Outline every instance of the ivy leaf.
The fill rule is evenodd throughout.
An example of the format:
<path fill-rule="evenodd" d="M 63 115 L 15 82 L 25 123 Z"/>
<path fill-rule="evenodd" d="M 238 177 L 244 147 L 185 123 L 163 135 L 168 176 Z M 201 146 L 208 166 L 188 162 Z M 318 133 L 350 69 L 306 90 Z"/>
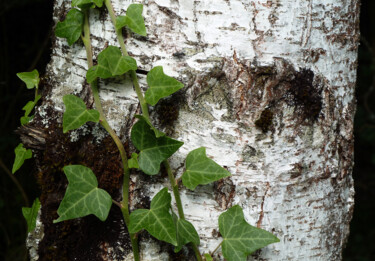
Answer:
<path fill-rule="evenodd" d="M 130 70 L 136 70 L 137 66 L 136 62 L 132 57 L 128 56 L 123 56 L 119 48 L 113 46 L 109 46 L 98 55 L 98 64 L 88 69 L 86 76 L 88 84 L 92 82 L 98 77 L 99 77 L 104 79 L 119 75 L 121 75 Z"/>
<path fill-rule="evenodd" d="M 132 153 L 131 157 L 128 161 L 128 166 L 129 168 L 133 168 L 137 169 L 139 168 L 138 159 L 138 154 L 136 153 Z"/>
<path fill-rule="evenodd" d="M 193 191 L 198 185 L 203 185 L 208 184 L 214 181 L 216 181 L 222 178 L 230 176 L 230 173 L 212 160 L 206 156 L 206 150 L 203 146 L 199 148 L 194 150 L 189 153 L 186 159 L 186 170 L 182 176 L 182 181 L 185 186 Z"/>
<path fill-rule="evenodd" d="M 29 117 L 29 115 L 41 97 L 41 95 L 37 95 L 34 100 L 35 101 L 30 101 L 21 109 L 25 111 L 23 118 L 22 116 L 20 120 L 21 121 L 21 125 L 27 124 L 33 117 L 34 116 Z"/>
<path fill-rule="evenodd" d="M 235 260 L 236 261 L 246 261 L 247 256 L 259 249 L 272 243 L 279 242 L 278 238 L 272 234 L 264 230 L 252 226 L 245 221 L 242 208 L 239 205 L 235 205 L 219 216 L 219 229 L 223 238 L 222 247 L 222 251 L 225 259 L 229 261 Z"/>
<path fill-rule="evenodd" d="M 162 132 L 155 128 L 147 118 L 142 115 L 135 115 L 136 118 L 141 119 L 147 122 L 147 123 L 154 132 L 156 137 L 158 138 L 163 136 L 166 134 Z"/>
<path fill-rule="evenodd" d="M 160 165 L 162 161 L 168 158 L 180 148 L 183 144 L 183 142 L 178 141 L 166 136 L 164 136 L 157 138 L 154 132 L 150 127 L 149 123 L 143 119 L 139 119 L 139 120 L 133 127 L 131 133 L 131 139 L 135 147 L 140 151 L 138 160 L 140 169 L 146 174 L 150 175 L 154 175 L 158 173 L 160 169 Z"/>
<path fill-rule="evenodd" d="M 199 245 L 200 243 L 200 239 L 198 234 L 196 230 L 192 224 L 188 221 L 183 219 L 178 219 L 176 225 L 177 229 L 177 239 L 178 245 L 174 250 L 175 253 L 179 252 L 182 248 L 182 246 L 186 244 L 191 242 L 195 244 L 195 245 Z"/>
<path fill-rule="evenodd" d="M 22 208 L 22 213 L 24 217 L 26 220 L 28 228 L 28 233 L 34 230 L 36 226 L 36 221 L 39 209 L 40 209 L 41 204 L 38 198 L 36 198 L 33 203 L 33 204 L 31 208 L 25 207 Z"/>
<path fill-rule="evenodd" d="M 211 255 L 207 253 L 204 254 L 205 261 L 213 261 L 213 259 Z"/>
<path fill-rule="evenodd" d="M 176 235 L 176 231 L 172 216 L 169 211 L 171 204 L 171 196 L 169 193 L 167 187 L 158 192 L 152 200 L 150 209 L 139 209 L 132 212 L 130 216 L 129 233 L 136 233 L 143 229 L 147 230 L 151 235 L 158 239 L 172 244 L 176 246 L 177 244 Z"/>
<path fill-rule="evenodd" d="M 38 89 L 38 85 L 40 80 L 39 78 L 39 74 L 37 70 L 35 68 L 34 70 L 30 72 L 24 72 L 15 74 L 26 84 L 27 88 L 27 89 L 31 89 L 35 87 L 36 88 Z"/>
<path fill-rule="evenodd" d="M 145 96 L 146 102 L 153 106 L 162 98 L 166 97 L 172 94 L 185 86 L 182 83 L 175 79 L 171 77 L 164 74 L 162 66 L 155 66 L 147 75 L 147 82 L 150 88 L 146 91 Z"/>
<path fill-rule="evenodd" d="M 98 7 L 102 7 L 103 3 L 103 0 L 72 0 L 72 7 L 74 7 L 76 6 L 80 8 L 84 8 L 90 6 L 92 5 L 90 4 L 94 4 Z"/>
<path fill-rule="evenodd" d="M 22 116 L 20 119 L 21 126 L 22 125 L 24 125 L 28 123 L 33 119 L 34 115 L 30 116 Z"/>
<path fill-rule="evenodd" d="M 15 148 L 14 153 L 15 151 L 15 160 L 12 169 L 12 173 L 14 174 L 23 164 L 26 159 L 30 159 L 32 156 L 32 151 L 29 149 L 24 148 L 22 143 L 21 143 Z"/>
<path fill-rule="evenodd" d="M 71 45 L 77 41 L 81 35 L 82 30 L 84 21 L 84 14 L 80 11 L 76 9 L 71 9 L 68 13 L 64 21 L 62 22 L 58 22 L 56 26 L 55 33 L 56 36 L 67 39 L 69 45 Z"/>
<path fill-rule="evenodd" d="M 99 122 L 100 115 L 98 111 L 93 109 L 88 110 L 83 100 L 78 97 L 74 95 L 66 95 L 63 97 L 63 101 L 66 107 L 63 117 L 63 132 L 65 133 L 68 131 L 73 130 L 78 128 L 84 124 L 89 121 L 95 122 Z"/>
<path fill-rule="evenodd" d="M 52 223 L 62 222 L 61 221 L 82 217 L 93 214 L 102 221 L 106 220 L 112 203 L 112 198 L 105 190 L 98 188 L 98 183 L 94 174 L 90 168 L 80 165 L 70 165 L 64 167 L 63 170 L 67 177 L 69 183 L 64 197 L 57 211 L 59 218 Z"/>
<path fill-rule="evenodd" d="M 145 36 L 147 35 L 143 16 L 142 15 L 143 9 L 143 5 L 141 4 L 130 4 L 126 12 L 126 16 L 118 16 L 116 19 L 116 29 L 119 29 L 125 26 L 126 26 L 134 32 L 140 35 Z"/>

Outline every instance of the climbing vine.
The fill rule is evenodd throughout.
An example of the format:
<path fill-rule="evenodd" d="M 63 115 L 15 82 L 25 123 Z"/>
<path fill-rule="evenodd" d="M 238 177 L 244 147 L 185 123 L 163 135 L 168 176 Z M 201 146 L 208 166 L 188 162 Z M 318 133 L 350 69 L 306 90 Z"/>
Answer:
<path fill-rule="evenodd" d="M 184 143 L 169 137 L 154 126 L 149 115 L 148 106 L 154 106 L 162 99 L 185 87 L 182 83 L 165 74 L 161 66 L 155 67 L 147 73 L 148 90 L 143 95 L 136 72 L 137 68 L 137 61 L 128 55 L 121 30 L 125 27 L 135 33 L 143 36 L 147 35 L 144 19 L 142 15 L 143 8 L 142 4 L 129 4 L 125 16 L 115 16 L 110 0 L 73 0 L 71 9 L 66 16 L 64 21 L 58 23 L 55 32 L 56 36 L 65 38 L 69 45 L 73 45 L 81 38 L 86 50 L 88 68 L 85 80 L 90 84 L 95 104 L 95 109 L 89 109 L 81 98 L 71 94 L 65 95 L 63 99 L 65 109 L 62 128 L 64 133 L 74 130 L 89 122 L 99 123 L 111 136 L 117 147 L 122 161 L 123 179 L 122 202 L 116 202 L 106 190 L 100 189 L 95 175 L 91 169 L 82 165 L 65 165 L 63 170 L 69 182 L 64 197 L 57 210 L 59 216 L 54 223 L 86 216 L 91 214 L 103 221 L 107 219 L 112 204 L 120 208 L 129 233 L 135 260 L 140 260 L 137 234 L 144 229 L 157 239 L 175 245 L 175 252 L 179 252 L 188 243 L 193 250 L 197 260 L 212 260 L 213 253 L 201 254 L 199 248 L 200 238 L 192 223 L 186 220 L 179 190 L 179 186 L 168 160 Z M 98 78 L 105 79 L 128 73 L 131 79 L 139 101 L 142 114 L 134 116 L 138 119 L 131 130 L 130 140 L 138 152 L 133 154 L 128 158 L 124 145 L 106 120 L 99 96 Z M 246 260 L 247 256 L 256 250 L 279 240 L 273 234 L 252 226 L 245 221 L 242 208 L 236 205 L 220 215 L 218 222 L 219 230 L 223 239 L 217 249 L 222 248 L 223 256 L 228 260 Z M 150 209 L 137 209 L 129 213 L 129 193 L 130 169 L 135 168 L 147 175 L 159 175 L 161 164 L 166 169 L 178 212 L 174 214 L 171 204 L 172 198 L 168 188 L 163 188 L 152 198 Z M 209 184 L 231 175 L 228 171 L 207 156 L 205 147 L 193 149 L 186 157 L 185 170 L 181 178 L 183 186 L 193 191 L 197 186 Z M 96 66 L 94 64 L 90 36 L 89 9 L 104 6 L 109 12 L 120 47 L 109 46 L 99 53 Z M 38 90 L 39 76 L 37 70 L 18 74 L 19 78 L 24 81 L 28 89 L 35 88 L 35 99 L 24 106 L 25 114 L 21 119 L 21 124 L 26 124 L 32 120 L 33 116 L 29 116 L 40 97 Z M 32 157 L 32 152 L 21 144 L 15 150 L 16 156 L 13 173 L 23 165 L 23 161 Z M 23 212 L 28 224 L 30 232 L 34 227 L 40 203 L 37 198 L 31 209 L 24 208 Z"/>

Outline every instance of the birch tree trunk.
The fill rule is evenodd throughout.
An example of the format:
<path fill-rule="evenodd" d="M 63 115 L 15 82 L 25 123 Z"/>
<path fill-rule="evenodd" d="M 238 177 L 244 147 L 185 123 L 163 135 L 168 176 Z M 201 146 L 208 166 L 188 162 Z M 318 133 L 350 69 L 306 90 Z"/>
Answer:
<path fill-rule="evenodd" d="M 145 72 L 158 65 L 164 66 L 165 73 L 177 78 L 185 84 L 184 89 L 150 110 L 155 124 L 174 138 L 183 141 L 184 145 L 170 161 L 179 178 L 183 171 L 185 157 L 190 150 L 203 146 L 207 147 L 207 154 L 231 172 L 231 177 L 212 185 L 200 186 L 193 192 L 182 187 L 181 193 L 187 219 L 194 224 L 201 238 L 200 252 L 213 251 L 220 241 L 217 219 L 220 214 L 232 205 L 239 204 L 244 210 L 245 218 L 249 223 L 274 233 L 281 241 L 255 252 L 248 260 L 341 260 L 341 253 L 347 239 L 354 202 L 353 180 L 351 175 L 353 162 L 353 118 L 355 110 L 354 89 L 355 88 L 359 31 L 359 0 L 197 0 L 193 1 L 171 0 L 146 0 L 142 1 L 112 0 L 117 15 L 123 15 L 130 2 L 143 2 L 148 37 L 142 37 L 125 32 L 127 49 L 143 71 L 138 74 L 145 91 Z M 66 135 L 62 134 L 63 95 L 73 93 L 93 104 L 89 88 L 85 81 L 87 67 L 84 48 L 81 42 L 69 47 L 64 39 L 55 38 L 51 58 L 44 84 L 43 104 L 37 108 L 36 117 L 30 126 L 22 130 L 24 144 L 33 148 L 38 168 L 37 178 L 42 188 L 42 206 L 37 229 L 29 235 L 27 242 L 32 260 L 132 260 L 128 237 L 119 211 L 113 207 L 107 221 L 103 223 L 93 216 L 58 224 L 51 224 L 65 191 L 66 181 L 61 169 L 65 164 L 80 163 L 93 168 L 98 175 L 101 186 L 120 199 L 121 163 L 114 145 L 98 125 L 89 124 Z M 127 76 L 100 81 L 100 96 L 110 124 L 122 138 L 130 153 L 134 148 L 127 142 L 135 114 L 139 109 L 136 95 Z M 134 171 L 131 177 L 131 209 L 147 207 L 154 194 L 169 183 L 164 174 L 152 177 Z M 118 45 L 110 18 L 104 9 L 90 11 L 94 57 L 107 45 Z M 173 254 L 173 247 L 158 242 L 143 232 L 140 236 L 141 260 L 195 260 L 187 247 L 179 254 Z M 63 19 L 70 8 L 70 1 L 55 0 L 54 16 L 55 22 Z M 219 250 L 215 255 L 216 260 L 224 260 Z"/>

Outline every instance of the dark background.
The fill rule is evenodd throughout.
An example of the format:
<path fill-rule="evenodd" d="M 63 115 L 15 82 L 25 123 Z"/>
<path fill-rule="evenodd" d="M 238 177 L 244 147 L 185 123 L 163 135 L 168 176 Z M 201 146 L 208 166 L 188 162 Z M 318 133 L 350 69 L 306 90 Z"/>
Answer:
<path fill-rule="evenodd" d="M 14 176 L 10 173 L 14 159 L 14 149 L 20 141 L 14 131 L 20 124 L 19 119 L 22 115 L 22 108 L 28 101 L 33 99 L 34 92 L 27 90 L 22 82 L 16 77 L 16 73 L 37 69 L 42 76 L 49 59 L 51 50 L 52 18 L 53 0 L 0 0 L 0 85 L 1 89 L 0 100 L 1 117 L 0 126 L 0 260 L 16 261 L 21 260 L 28 260 L 25 246 L 26 224 L 22 216 L 21 207 L 31 204 L 34 199 L 39 196 L 38 188 L 33 177 L 35 170 L 31 160 L 26 161 L 24 166 Z M 358 105 L 355 120 L 355 162 L 354 173 L 356 197 L 354 215 L 351 225 L 351 232 L 344 254 L 344 261 L 375 261 L 375 123 L 375 0 L 362 0 L 361 15 L 361 44 L 359 48 L 359 56 L 358 79 L 356 93 Z"/>

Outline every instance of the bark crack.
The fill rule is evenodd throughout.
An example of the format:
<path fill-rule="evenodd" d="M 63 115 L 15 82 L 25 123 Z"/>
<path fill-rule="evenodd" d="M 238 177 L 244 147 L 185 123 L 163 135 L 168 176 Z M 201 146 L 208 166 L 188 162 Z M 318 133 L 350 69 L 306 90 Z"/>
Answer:
<path fill-rule="evenodd" d="M 257 227 L 260 228 L 261 226 L 262 221 L 264 216 L 264 205 L 265 199 L 270 188 L 270 185 L 268 181 L 266 184 L 266 190 L 263 196 L 261 205 L 261 209 L 258 221 L 257 222 Z"/>

